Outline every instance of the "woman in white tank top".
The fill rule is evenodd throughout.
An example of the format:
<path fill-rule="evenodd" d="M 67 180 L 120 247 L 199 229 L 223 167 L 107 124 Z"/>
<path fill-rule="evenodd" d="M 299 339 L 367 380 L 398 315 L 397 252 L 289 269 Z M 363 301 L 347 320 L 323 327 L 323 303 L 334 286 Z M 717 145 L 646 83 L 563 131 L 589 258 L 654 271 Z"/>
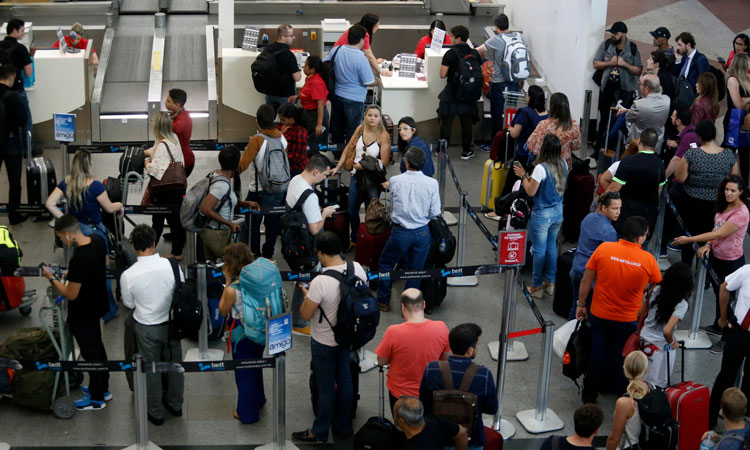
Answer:
<path fill-rule="evenodd" d="M 387 168 L 391 157 L 391 139 L 384 125 L 380 108 L 376 105 L 370 105 L 365 108 L 363 122 L 355 131 L 349 143 L 342 153 L 339 163 L 331 174 L 336 175 L 341 169 L 350 170 L 352 175 L 350 182 L 347 208 L 351 232 L 351 244 L 356 246 L 357 231 L 360 224 L 359 211 L 363 202 L 366 209 L 370 201 L 365 192 L 360 192 L 356 185 L 354 175 L 357 170 L 363 170 L 360 162 L 365 155 L 371 156 L 379 159 L 383 169 Z"/>
<path fill-rule="evenodd" d="M 641 427 L 637 404 L 637 401 L 646 396 L 650 391 L 649 384 L 643 381 L 643 377 L 646 373 L 648 368 L 648 359 L 642 351 L 633 351 L 625 359 L 623 367 L 625 374 L 629 381 L 626 395 L 618 399 L 616 403 L 612 429 L 608 438 L 606 448 L 608 450 L 625 450 L 638 445 Z"/>

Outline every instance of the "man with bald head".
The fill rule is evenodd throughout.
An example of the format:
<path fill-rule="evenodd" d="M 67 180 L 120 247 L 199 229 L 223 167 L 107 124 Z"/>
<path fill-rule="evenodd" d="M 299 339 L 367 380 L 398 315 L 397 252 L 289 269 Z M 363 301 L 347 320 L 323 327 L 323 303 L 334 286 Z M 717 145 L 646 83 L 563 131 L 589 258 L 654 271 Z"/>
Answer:
<path fill-rule="evenodd" d="M 426 319 L 424 314 L 425 302 L 421 291 L 414 288 L 404 290 L 401 296 L 401 310 L 406 322 L 388 327 L 381 341 L 375 351 L 378 357 L 378 363 L 382 366 L 390 364 L 387 383 L 389 394 L 390 404 L 392 409 L 398 398 L 404 395 L 418 396 L 422 376 L 426 367 L 429 362 L 447 358 L 450 354 L 449 335 L 449 330 L 444 322 Z"/>
<path fill-rule="evenodd" d="M 664 127 L 670 112 L 670 100 L 668 96 L 662 94 L 662 90 L 658 76 L 653 74 L 647 74 L 640 77 L 639 88 L 641 92 L 641 98 L 634 101 L 631 109 L 619 109 L 618 114 L 626 114 L 626 125 L 628 129 L 628 134 L 625 144 L 639 138 L 643 130 L 650 128 L 655 129 L 658 135 L 658 140 L 657 144 L 654 148 L 657 154 L 661 153 L 662 145 L 664 138 Z"/>
<path fill-rule="evenodd" d="M 411 396 L 402 396 L 393 407 L 393 414 L 395 425 L 404 433 L 406 440 L 400 448 L 404 450 L 443 450 L 446 440 L 454 440 L 456 450 L 463 450 L 467 448 L 468 437 L 466 428 L 453 422 L 433 416 L 424 417 L 424 408 L 422 403 L 418 398 Z"/>

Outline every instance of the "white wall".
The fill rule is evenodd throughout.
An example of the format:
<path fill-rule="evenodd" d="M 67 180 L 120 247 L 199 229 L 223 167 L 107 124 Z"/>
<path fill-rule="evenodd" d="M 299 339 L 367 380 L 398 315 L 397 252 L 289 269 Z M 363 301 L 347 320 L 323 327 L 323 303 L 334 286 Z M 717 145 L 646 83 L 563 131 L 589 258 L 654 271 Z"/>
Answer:
<path fill-rule="evenodd" d="M 594 94 L 592 106 L 592 117 L 596 117 L 596 107 L 598 88 L 591 79 L 594 71 L 592 64 L 593 57 L 604 36 L 607 6 L 607 0 L 506 0 L 506 13 L 510 17 L 511 29 L 522 29 L 534 65 L 544 78 L 551 92 L 564 92 L 570 100 L 572 117 L 578 118 L 582 117 L 585 90 L 590 89 Z"/>

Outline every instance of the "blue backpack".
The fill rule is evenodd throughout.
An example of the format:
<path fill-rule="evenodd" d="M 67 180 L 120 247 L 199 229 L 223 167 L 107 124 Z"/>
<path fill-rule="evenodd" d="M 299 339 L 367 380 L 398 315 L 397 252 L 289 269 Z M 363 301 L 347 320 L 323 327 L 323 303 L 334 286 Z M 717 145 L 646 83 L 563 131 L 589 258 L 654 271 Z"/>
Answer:
<path fill-rule="evenodd" d="M 240 275 L 240 289 L 242 296 L 243 318 L 243 327 L 245 336 L 260 345 L 266 345 L 266 325 L 268 318 L 284 313 L 287 309 L 287 301 L 285 293 L 282 287 L 282 279 L 278 267 L 267 258 L 259 258 L 243 268 Z"/>

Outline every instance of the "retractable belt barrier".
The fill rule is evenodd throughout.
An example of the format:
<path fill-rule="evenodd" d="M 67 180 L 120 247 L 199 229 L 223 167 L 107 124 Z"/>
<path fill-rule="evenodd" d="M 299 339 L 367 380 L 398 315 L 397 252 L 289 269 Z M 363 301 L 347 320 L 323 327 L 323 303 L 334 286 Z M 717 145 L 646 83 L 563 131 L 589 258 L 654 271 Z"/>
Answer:
<path fill-rule="evenodd" d="M 97 361 L 22 360 L 4 359 L 0 358 L 0 369 L 9 368 L 16 370 L 50 371 L 55 372 L 136 372 L 136 361 L 119 360 Z M 276 358 L 257 358 L 253 359 L 225 360 L 193 362 L 144 362 L 142 371 L 146 373 L 155 373 L 178 372 L 183 373 L 229 371 L 271 368 L 276 368 Z"/>
<path fill-rule="evenodd" d="M 84 150 L 89 152 L 98 154 L 105 153 L 122 153 L 128 147 L 139 147 L 153 144 L 150 142 L 139 141 L 137 142 L 99 143 L 87 144 L 76 144 L 74 143 L 65 145 L 67 154 L 73 154 L 80 150 Z M 210 140 L 190 140 L 190 149 L 193 151 L 219 151 L 223 149 L 228 145 L 239 145 L 243 146 L 247 144 L 247 141 L 239 142 L 232 142 L 222 143 Z"/>

